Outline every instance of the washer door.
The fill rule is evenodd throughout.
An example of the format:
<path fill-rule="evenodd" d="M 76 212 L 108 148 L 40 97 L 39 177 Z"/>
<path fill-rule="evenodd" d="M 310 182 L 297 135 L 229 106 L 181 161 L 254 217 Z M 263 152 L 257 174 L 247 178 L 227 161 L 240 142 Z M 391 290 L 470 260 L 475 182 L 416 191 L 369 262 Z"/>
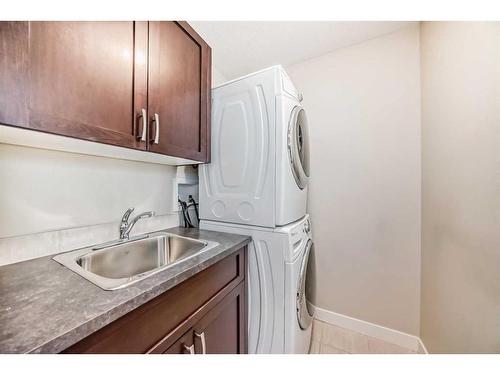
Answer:
<path fill-rule="evenodd" d="M 304 189 L 307 185 L 309 174 L 309 146 L 308 123 L 305 110 L 299 106 L 295 106 L 292 112 L 288 129 L 288 145 L 289 159 L 293 175 L 296 182 L 300 189 Z"/>
<path fill-rule="evenodd" d="M 303 330 L 307 330 L 311 324 L 313 316 L 309 311 L 307 306 L 306 295 L 306 287 L 307 271 L 309 259 L 311 253 L 312 243 L 310 239 L 307 244 L 301 266 L 297 289 L 296 303 L 297 317 L 299 326 Z"/>

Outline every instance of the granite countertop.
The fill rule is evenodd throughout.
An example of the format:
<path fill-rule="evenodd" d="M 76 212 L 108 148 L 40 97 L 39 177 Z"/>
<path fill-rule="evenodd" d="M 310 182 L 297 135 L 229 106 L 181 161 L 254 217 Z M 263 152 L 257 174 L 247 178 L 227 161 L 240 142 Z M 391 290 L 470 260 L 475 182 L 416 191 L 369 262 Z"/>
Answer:
<path fill-rule="evenodd" d="M 225 233 L 185 228 L 172 228 L 164 231 L 189 237 L 218 242 L 218 246 L 125 288 L 113 291 L 105 291 L 53 260 L 54 255 L 49 256 L 0 267 L 0 353 L 58 353 L 115 320 L 234 252 L 250 242 L 250 237 Z"/>

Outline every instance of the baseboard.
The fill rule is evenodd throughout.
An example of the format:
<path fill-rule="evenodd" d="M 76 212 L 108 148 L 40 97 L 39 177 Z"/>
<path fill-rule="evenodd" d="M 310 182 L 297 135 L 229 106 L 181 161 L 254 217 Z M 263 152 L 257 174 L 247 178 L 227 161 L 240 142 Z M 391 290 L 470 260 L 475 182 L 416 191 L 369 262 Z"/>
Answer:
<path fill-rule="evenodd" d="M 330 311 L 311 305 L 310 306 L 314 314 L 314 318 L 321 321 L 347 329 L 369 336 L 398 345 L 413 351 L 427 353 L 425 346 L 419 337 L 386 327 Z"/>

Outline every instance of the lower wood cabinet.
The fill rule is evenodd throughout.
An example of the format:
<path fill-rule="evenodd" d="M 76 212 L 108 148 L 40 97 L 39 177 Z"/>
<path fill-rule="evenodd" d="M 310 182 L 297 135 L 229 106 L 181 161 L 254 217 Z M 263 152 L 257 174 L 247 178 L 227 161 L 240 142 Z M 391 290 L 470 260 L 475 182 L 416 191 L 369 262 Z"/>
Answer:
<path fill-rule="evenodd" d="M 184 354 L 238 354 L 247 352 L 247 318 L 245 272 L 246 266 L 246 246 L 237 252 L 225 258 L 208 268 L 94 333 L 67 349 L 62 353 L 119 353 Z"/>
<path fill-rule="evenodd" d="M 242 324 L 245 320 L 242 316 L 244 309 L 244 284 L 242 283 L 213 308 L 207 312 L 202 311 L 203 316 L 200 320 L 193 328 L 189 328 L 187 332 L 176 341 L 165 351 L 156 350 L 151 353 L 176 354 L 237 354 L 246 353 L 245 332 L 246 327 Z"/>

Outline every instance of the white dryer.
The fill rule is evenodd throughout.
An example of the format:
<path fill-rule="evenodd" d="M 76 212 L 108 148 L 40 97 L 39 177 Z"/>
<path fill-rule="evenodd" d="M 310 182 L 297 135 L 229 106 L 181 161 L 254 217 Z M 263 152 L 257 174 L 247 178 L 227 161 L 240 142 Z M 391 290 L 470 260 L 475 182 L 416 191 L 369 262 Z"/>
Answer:
<path fill-rule="evenodd" d="M 311 228 L 309 216 L 305 215 L 302 219 L 288 225 L 274 229 L 226 223 L 205 221 L 201 221 L 201 229 L 211 230 L 252 236 L 252 241 L 248 246 L 248 352 L 252 354 L 261 353 L 285 353 L 304 354 L 308 352 L 311 336 L 312 315 L 307 309 L 305 288 L 307 277 L 308 262 L 311 254 L 312 242 Z"/>
<path fill-rule="evenodd" d="M 200 165 L 200 219 L 205 220 L 233 223 L 272 228 L 285 225 L 301 218 L 306 214 L 308 178 L 309 174 L 308 126 L 305 112 L 300 103 L 300 96 L 286 73 L 281 66 L 274 66 L 269 68 L 223 84 L 212 90 L 212 148 L 211 164 Z"/>

